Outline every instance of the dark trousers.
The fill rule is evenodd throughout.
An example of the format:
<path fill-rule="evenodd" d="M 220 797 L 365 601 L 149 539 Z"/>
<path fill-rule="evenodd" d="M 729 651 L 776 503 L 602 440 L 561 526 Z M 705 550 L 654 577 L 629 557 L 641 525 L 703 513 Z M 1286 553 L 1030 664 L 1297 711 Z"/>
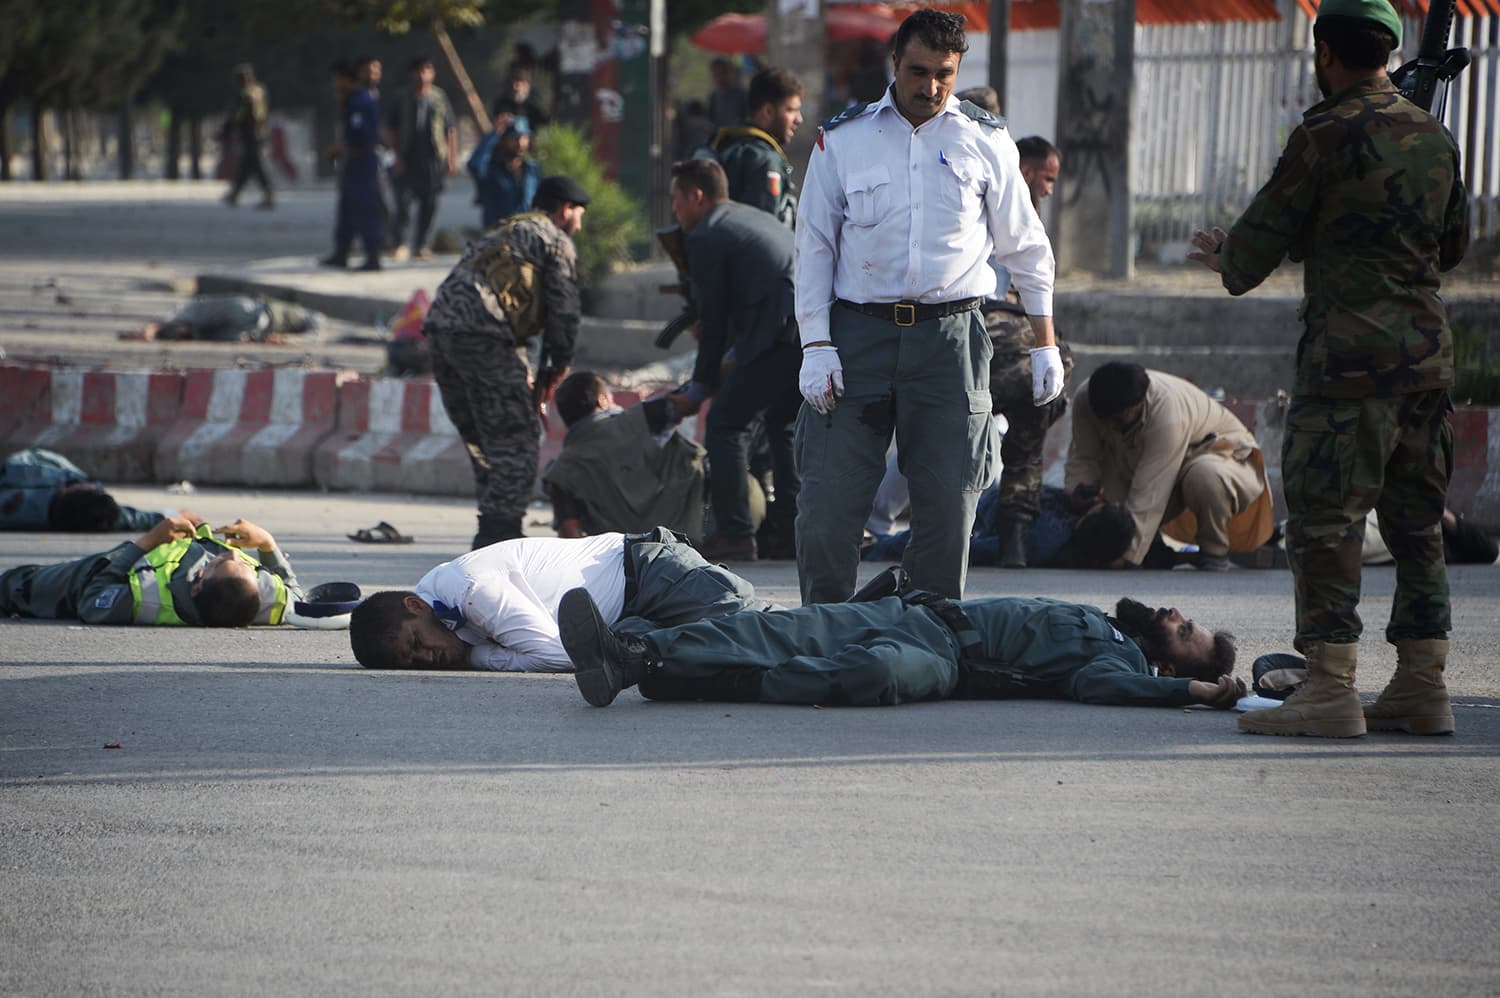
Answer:
<path fill-rule="evenodd" d="M 236 173 L 229 194 L 230 201 L 237 199 L 241 191 L 253 177 L 262 189 L 267 200 L 271 198 L 272 190 L 262 155 L 262 143 L 252 140 L 241 140 L 238 145 L 239 155 Z"/>
<path fill-rule="evenodd" d="M 536 489 L 541 431 L 540 418 L 531 399 L 526 366 L 512 345 L 485 333 L 436 331 L 427 329 L 434 375 L 446 410 L 468 450 L 475 478 L 479 515 L 520 522 Z"/>
<path fill-rule="evenodd" d="M 378 162 L 373 154 L 362 154 L 351 157 L 346 165 L 340 183 L 335 238 L 335 251 L 338 256 L 347 256 L 356 235 L 360 238 L 368 258 L 377 260 L 383 247 L 383 217 L 379 183 Z"/>
<path fill-rule="evenodd" d="M 796 344 L 783 343 L 749 362 L 737 363 L 714 399 L 706 420 L 705 447 L 711 467 L 710 497 L 719 536 L 739 540 L 754 534 L 749 508 L 747 469 L 752 425 L 761 414 L 770 451 L 776 496 L 775 506 L 789 522 L 795 515 L 799 478 L 794 458 L 794 430 L 801 397 L 797 382 L 802 353 Z"/>
<path fill-rule="evenodd" d="M 396 194 L 397 208 L 392 227 L 393 242 L 397 245 L 405 244 L 407 227 L 411 222 L 415 205 L 415 224 L 410 245 L 412 252 L 420 252 L 428 247 L 441 186 L 441 166 L 426 165 L 415 168 L 408 162 L 406 172 L 396 179 Z"/>

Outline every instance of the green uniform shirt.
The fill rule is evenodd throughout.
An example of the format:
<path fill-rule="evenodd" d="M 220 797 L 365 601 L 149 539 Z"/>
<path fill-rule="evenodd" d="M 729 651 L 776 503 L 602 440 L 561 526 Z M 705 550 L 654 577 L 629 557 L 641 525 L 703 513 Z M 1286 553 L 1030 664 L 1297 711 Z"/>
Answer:
<path fill-rule="evenodd" d="M 1285 257 L 1304 262 L 1303 331 L 1297 353 L 1296 394 L 1332 397 L 1384 396 L 1443 388 L 1453 383 L 1453 349 L 1438 274 L 1458 264 L 1467 248 L 1467 196 L 1462 183 L 1456 143 L 1439 121 L 1399 95 L 1384 74 L 1355 84 L 1309 109 L 1290 137 L 1272 176 L 1231 230 L 1221 258 L 1223 284 L 1231 294 L 1240 295 L 1259 284 Z"/>
<path fill-rule="evenodd" d="M 746 125 L 720 130 L 711 141 L 711 148 L 726 173 L 730 199 L 766 211 L 788 228 L 795 228 L 796 202 L 792 187 L 792 166 L 781 147 L 770 135 L 758 128 Z"/>

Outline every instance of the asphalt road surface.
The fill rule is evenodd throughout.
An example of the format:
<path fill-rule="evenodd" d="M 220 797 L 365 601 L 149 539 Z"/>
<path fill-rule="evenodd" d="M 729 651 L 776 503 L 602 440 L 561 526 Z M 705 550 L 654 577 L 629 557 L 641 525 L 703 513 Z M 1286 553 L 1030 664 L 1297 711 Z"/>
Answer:
<path fill-rule="evenodd" d="M 568 676 L 364 672 L 353 663 L 344 633 L 269 629 L 229 632 L 0 621 L 0 992 L 8 994 L 1174 994 L 1493 994 L 1500 990 L 1496 830 L 1500 809 L 1500 568 L 1454 569 L 1456 737 L 1427 739 L 1382 734 L 1338 742 L 1238 735 L 1232 715 L 1200 709 L 1105 708 L 1053 702 L 955 702 L 868 710 L 645 702 L 630 691 L 606 711 L 585 706 Z M 185 500 L 216 523 L 244 515 L 274 530 L 306 584 L 348 578 L 370 589 L 399 586 L 466 547 L 473 511 L 462 501 L 214 491 Z M 1239 633 L 1243 675 L 1256 654 L 1285 648 L 1293 610 L 1285 572 L 1127 574 L 976 570 L 969 594 L 1045 594 L 1105 604 L 1125 592 Z M 1370 639 L 1360 687 L 1373 694 L 1394 666 L 1379 633 L 1394 578 L 1389 568 L 1366 573 Z M 0 535 L 0 567 L 84 554 L 118 538 Z M 795 601 L 794 567 L 760 562 L 743 572 L 774 600 Z M 418 538 L 411 546 L 358 546 L 342 535 L 385 519 Z M 150 508 L 180 503 L 158 488 L 126 488 L 121 497 Z"/>

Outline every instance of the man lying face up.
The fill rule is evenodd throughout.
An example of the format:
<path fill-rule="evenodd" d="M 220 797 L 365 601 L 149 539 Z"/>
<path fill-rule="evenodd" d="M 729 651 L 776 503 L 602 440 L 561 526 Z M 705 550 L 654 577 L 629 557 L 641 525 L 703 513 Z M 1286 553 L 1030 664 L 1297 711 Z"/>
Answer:
<path fill-rule="evenodd" d="M 871 706 L 950 698 L 1053 698 L 1108 705 L 1177 706 L 1199 703 L 1227 709 L 1246 693 L 1244 683 L 1232 677 L 1236 646 L 1231 635 L 1206 629 L 1173 608 L 1152 608 L 1121 598 L 1112 617 L 1092 606 L 1042 598 L 995 598 L 955 601 L 920 592 L 859 603 L 815 604 L 771 614 L 737 614 L 633 635 L 610 628 L 588 591 L 579 589 L 564 596 L 559 613 L 562 641 L 574 663 L 579 690 L 591 705 L 606 706 L 625 688 L 636 684 L 647 698 L 666 700 L 694 699 L 798 704 Z"/>

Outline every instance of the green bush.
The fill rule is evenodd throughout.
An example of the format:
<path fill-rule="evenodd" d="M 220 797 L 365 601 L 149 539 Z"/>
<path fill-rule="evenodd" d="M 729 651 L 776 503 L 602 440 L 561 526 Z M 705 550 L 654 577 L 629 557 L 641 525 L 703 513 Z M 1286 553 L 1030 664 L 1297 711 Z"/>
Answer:
<path fill-rule="evenodd" d="M 1461 323 L 1454 323 L 1452 327 L 1455 352 L 1455 384 L 1451 395 L 1457 404 L 1500 405 L 1500 357 L 1492 358 L 1491 344 L 1484 332 Z"/>
<path fill-rule="evenodd" d="M 591 198 L 580 233 L 574 238 L 578 251 L 580 284 L 586 302 L 599 279 L 632 259 L 631 247 L 647 238 L 646 224 L 640 207 L 613 181 L 608 180 L 589 142 L 577 127 L 554 122 L 541 131 L 536 140 L 535 152 L 545 175 L 565 174 L 582 185 Z"/>

